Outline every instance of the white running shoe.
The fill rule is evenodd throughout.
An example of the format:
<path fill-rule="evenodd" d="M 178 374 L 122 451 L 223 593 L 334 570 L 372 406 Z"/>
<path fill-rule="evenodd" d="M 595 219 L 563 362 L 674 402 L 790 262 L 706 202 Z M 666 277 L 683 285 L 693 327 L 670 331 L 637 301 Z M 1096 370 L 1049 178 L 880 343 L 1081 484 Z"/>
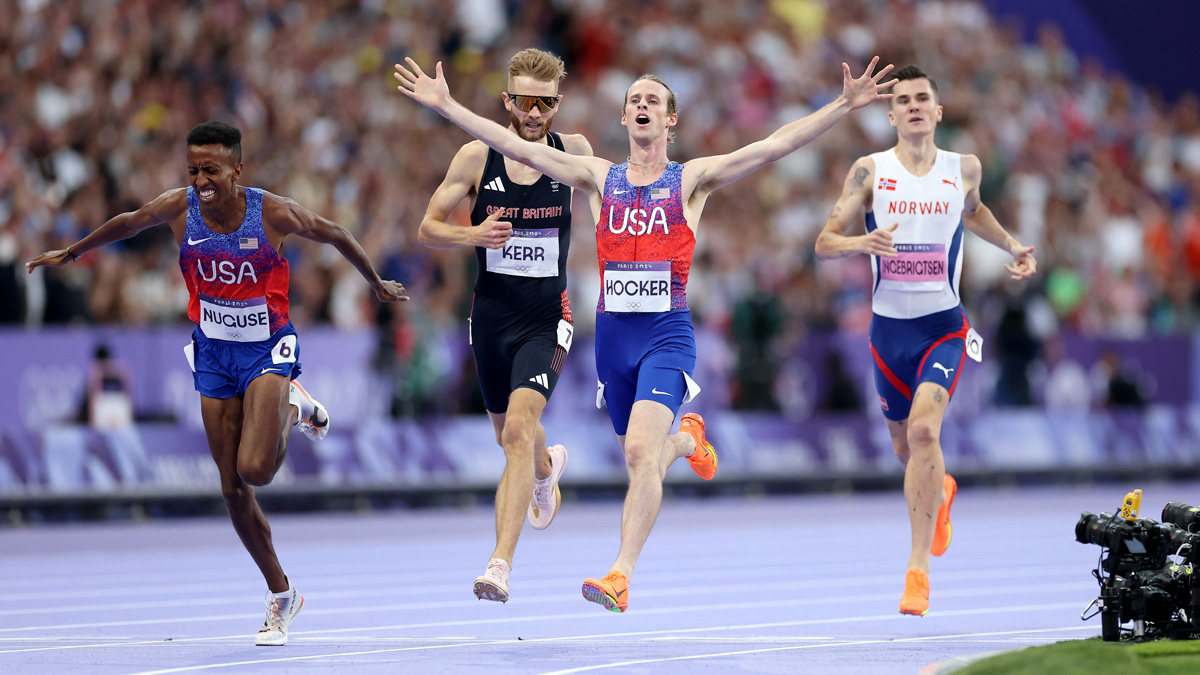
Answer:
<path fill-rule="evenodd" d="M 300 613 L 304 603 L 304 599 L 292 586 L 286 591 L 277 594 L 268 591 L 265 598 L 267 613 L 263 628 L 257 634 L 255 644 L 259 646 L 279 646 L 286 645 L 288 641 L 288 630 L 291 623 Z"/>
<path fill-rule="evenodd" d="M 478 599 L 505 603 L 508 598 L 507 585 L 511 569 L 508 563 L 502 559 L 491 558 L 484 574 L 476 579 L 474 585 L 474 593 Z"/>
<path fill-rule="evenodd" d="M 545 481 L 535 481 L 534 489 L 527 512 L 528 519 L 533 528 L 539 530 L 547 528 L 553 521 L 561 502 L 561 494 L 558 483 L 567 462 L 567 452 L 564 446 L 560 444 L 548 447 L 552 467 L 551 474 Z"/>
<path fill-rule="evenodd" d="M 316 441 L 324 438 L 328 432 L 330 419 L 326 408 L 316 400 L 296 381 L 291 381 L 289 391 L 289 402 L 298 408 L 299 413 L 296 425 L 310 439 Z"/>

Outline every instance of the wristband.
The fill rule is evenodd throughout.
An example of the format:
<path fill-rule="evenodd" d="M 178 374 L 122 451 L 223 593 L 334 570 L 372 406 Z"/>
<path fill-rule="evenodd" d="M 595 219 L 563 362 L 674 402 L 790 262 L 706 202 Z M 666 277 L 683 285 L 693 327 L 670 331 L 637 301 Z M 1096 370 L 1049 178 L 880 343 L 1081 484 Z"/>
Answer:
<path fill-rule="evenodd" d="M 66 250 L 66 254 L 70 256 L 72 261 L 73 261 L 77 260 L 78 256 L 71 251 L 72 246 L 68 246 Z"/>

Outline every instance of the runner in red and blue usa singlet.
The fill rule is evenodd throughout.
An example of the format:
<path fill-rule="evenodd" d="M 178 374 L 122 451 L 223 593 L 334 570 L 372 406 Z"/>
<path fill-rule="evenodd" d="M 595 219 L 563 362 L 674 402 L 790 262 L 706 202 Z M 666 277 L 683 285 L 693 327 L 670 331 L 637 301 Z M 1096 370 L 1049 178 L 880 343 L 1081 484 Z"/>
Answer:
<path fill-rule="evenodd" d="M 658 312 L 687 309 L 686 286 L 696 240 L 684 217 L 681 190 L 682 164 L 670 161 L 660 179 L 649 186 L 632 186 L 626 178 L 627 163 L 611 167 L 606 182 L 597 234 L 597 248 L 602 289 L 598 306 L 598 312 Z"/>
<path fill-rule="evenodd" d="M 675 413 L 700 390 L 691 379 L 696 359 L 695 338 L 686 299 L 686 287 L 696 239 L 684 216 L 681 185 L 683 164 L 669 162 L 660 178 L 650 185 L 636 186 L 628 183 L 627 162 L 610 168 L 605 184 L 597 230 L 597 250 L 601 282 L 596 331 L 596 352 L 601 401 L 606 402 L 616 434 L 625 434 L 634 401 L 651 400 L 664 404 Z"/>
<path fill-rule="evenodd" d="M 300 373 L 297 338 L 289 319 L 289 264 L 269 242 L 264 227 L 262 214 L 263 190 L 243 187 L 246 201 L 245 217 L 238 230 L 225 234 L 212 231 L 204 221 L 194 189 L 189 186 L 187 194 L 188 208 L 184 238 L 180 245 L 180 266 L 189 294 L 188 317 L 198 325 L 193 334 L 191 361 L 201 395 L 223 398 L 241 394 L 254 377 L 270 372 L 295 378 Z"/>
<path fill-rule="evenodd" d="M 244 188 L 246 203 L 245 217 L 238 231 L 221 235 L 209 229 L 202 218 L 199 201 L 192 188 L 188 188 L 188 210 L 184 240 L 180 247 L 180 265 L 189 293 L 188 317 L 211 339 L 239 342 L 257 342 L 266 340 L 289 321 L 289 264 L 271 245 L 264 231 L 262 215 L 262 189 Z"/>

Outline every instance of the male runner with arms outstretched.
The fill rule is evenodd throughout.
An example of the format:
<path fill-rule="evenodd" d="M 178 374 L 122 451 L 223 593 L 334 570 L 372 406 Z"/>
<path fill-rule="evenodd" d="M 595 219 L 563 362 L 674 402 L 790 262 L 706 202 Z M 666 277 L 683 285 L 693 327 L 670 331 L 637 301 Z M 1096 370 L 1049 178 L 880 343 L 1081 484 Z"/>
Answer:
<path fill-rule="evenodd" d="M 358 242 L 342 226 L 311 213 L 292 200 L 236 183 L 242 171 L 240 131 L 224 123 L 208 122 L 193 128 L 187 137 L 186 159 L 191 186 L 169 190 L 135 211 L 119 214 L 67 249 L 47 252 L 26 264 L 27 269 L 68 264 L 93 249 L 128 238 L 154 225 L 168 223 L 180 248 L 180 267 L 190 294 L 188 316 L 197 325 L 186 351 L 201 398 L 201 412 L 209 446 L 220 473 L 222 492 L 236 531 L 268 583 L 266 621 L 256 638 L 257 645 L 286 645 L 290 623 L 300 612 L 304 602 L 283 571 L 273 547 L 269 525 L 257 503 L 252 486 L 268 485 L 282 464 L 293 425 L 315 440 L 326 436 L 330 415 L 294 379 L 301 373 L 299 338 L 289 319 L 289 267 L 279 251 L 287 234 L 333 245 L 366 278 L 382 302 L 409 300 L 402 284 L 381 279 Z"/>

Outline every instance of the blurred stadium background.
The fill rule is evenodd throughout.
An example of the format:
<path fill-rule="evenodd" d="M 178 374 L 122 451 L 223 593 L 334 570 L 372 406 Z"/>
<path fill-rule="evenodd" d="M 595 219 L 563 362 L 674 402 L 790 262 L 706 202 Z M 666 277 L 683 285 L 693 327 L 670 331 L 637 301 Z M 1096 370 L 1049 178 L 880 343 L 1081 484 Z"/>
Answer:
<path fill-rule="evenodd" d="M 962 295 L 973 323 L 985 338 L 985 362 L 964 374 L 942 436 L 948 467 L 966 482 L 1150 477 L 1195 478 L 1200 458 L 1200 103 L 1186 56 L 1189 2 L 1162 2 L 1142 12 L 1112 1 L 701 0 L 396 0 L 155 2 L 151 0 L 0 0 L 0 489 L 9 520 L 223 510 L 182 348 L 190 333 L 176 247 L 166 227 L 86 255 L 75 264 L 26 276 L 22 262 L 75 241 L 111 217 L 185 182 L 183 136 L 209 118 L 233 123 L 244 131 L 244 183 L 289 196 L 353 230 L 385 275 L 405 283 L 414 300 L 403 307 L 379 306 L 357 273 L 330 248 L 290 238 L 284 250 L 292 265 L 292 317 L 302 336 L 303 381 L 331 410 L 334 431 L 320 445 L 294 434 L 288 464 L 262 497 L 280 507 L 349 506 L 490 496 L 504 461 L 481 406 L 465 331 L 474 271 L 470 250 L 425 250 L 414 236 L 428 199 L 466 135 L 394 91 L 391 65 L 410 54 L 423 64 L 444 59 L 454 96 L 501 122 L 505 66 L 511 53 L 532 45 L 560 53 L 569 69 L 555 129 L 586 134 L 599 156 L 620 160 L 629 148 L 617 115 L 624 90 L 637 74 L 655 71 L 679 93 L 681 118 L 675 160 L 729 151 L 821 106 L 840 91 L 839 61 L 857 71 L 875 54 L 898 66 L 916 62 L 939 81 L 946 113 L 937 135 L 940 147 L 979 155 L 984 165 L 983 196 L 1004 225 L 1038 250 L 1039 274 L 1030 284 L 1009 284 L 1000 252 L 969 236 Z M 902 477 L 877 409 L 866 347 L 871 275 L 865 257 L 817 265 L 812 246 L 853 159 L 895 142 L 882 104 L 857 113 L 808 147 L 714 195 L 706 210 L 689 294 L 700 348 L 698 410 L 709 419 L 722 470 L 708 490 L 746 491 L 900 486 Z M 594 409 L 593 312 L 598 287 L 589 209 L 577 200 L 569 286 L 579 335 L 545 419 L 552 440 L 572 449 L 564 486 L 620 492 L 625 470 L 605 414 Z M 669 478 L 676 490 L 702 489 L 678 466 Z"/>

